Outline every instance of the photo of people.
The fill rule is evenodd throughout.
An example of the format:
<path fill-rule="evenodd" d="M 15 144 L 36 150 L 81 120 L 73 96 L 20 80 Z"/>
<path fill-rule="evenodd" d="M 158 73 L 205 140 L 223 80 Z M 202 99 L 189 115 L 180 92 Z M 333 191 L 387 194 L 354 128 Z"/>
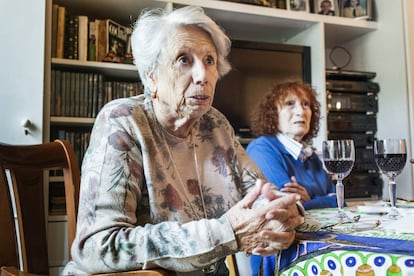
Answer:
<path fill-rule="evenodd" d="M 343 2 L 342 17 L 355 18 L 367 16 L 367 0 L 344 0 Z"/>
<path fill-rule="evenodd" d="M 288 0 L 288 8 L 289 10 L 300 11 L 304 11 L 309 12 L 309 0 Z"/>
<path fill-rule="evenodd" d="M 315 3 L 315 10 L 317 14 L 332 16 L 336 16 L 338 15 L 337 10 L 337 4 L 336 0 L 316 0 Z"/>

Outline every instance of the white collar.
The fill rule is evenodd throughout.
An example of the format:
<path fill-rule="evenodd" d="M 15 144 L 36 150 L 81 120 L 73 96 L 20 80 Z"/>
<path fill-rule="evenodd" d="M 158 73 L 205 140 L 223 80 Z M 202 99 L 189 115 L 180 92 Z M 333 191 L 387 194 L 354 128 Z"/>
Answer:
<path fill-rule="evenodd" d="M 278 133 L 276 137 L 283 145 L 290 154 L 296 159 L 298 159 L 301 153 L 301 152 L 303 145 L 295 140 L 284 134 L 280 133 Z"/>
<path fill-rule="evenodd" d="M 280 133 L 279 132 L 276 136 L 277 138 L 282 144 L 285 148 L 295 159 L 299 159 L 300 158 L 302 162 L 312 155 L 313 151 L 312 147 L 303 142 L 301 143 L 284 134 Z"/>

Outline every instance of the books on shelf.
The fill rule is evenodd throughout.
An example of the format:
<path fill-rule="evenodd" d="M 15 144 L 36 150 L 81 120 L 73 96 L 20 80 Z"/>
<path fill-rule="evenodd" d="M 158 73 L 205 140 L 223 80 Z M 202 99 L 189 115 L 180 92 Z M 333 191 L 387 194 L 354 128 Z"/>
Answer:
<path fill-rule="evenodd" d="M 85 117 L 94 118 L 102 107 L 108 102 L 114 99 L 125 97 L 130 97 L 143 93 L 143 88 L 140 82 L 133 82 L 110 80 L 105 79 L 105 75 L 94 72 L 79 72 L 65 71 L 53 69 L 51 74 L 52 78 L 51 91 L 51 116 L 78 117 Z"/>
<path fill-rule="evenodd" d="M 103 19 L 90 18 L 86 15 L 80 15 L 70 14 L 63 5 L 52 4 L 52 35 L 51 56 L 59 58 L 74 59 L 85 61 L 100 61 L 132 64 L 132 58 L 130 46 L 130 38 L 132 29 L 107 18 Z"/>
<path fill-rule="evenodd" d="M 63 178 L 62 181 L 51 181 L 49 187 L 49 215 L 66 215 L 66 209 L 65 192 Z"/>
<path fill-rule="evenodd" d="M 101 61 L 121 63 L 125 63 L 125 56 L 127 52 L 128 46 L 128 40 L 130 35 L 132 31 L 128 28 L 110 19 L 105 19 L 103 20 L 99 20 L 96 24 L 98 30 L 97 43 L 97 61 Z"/>

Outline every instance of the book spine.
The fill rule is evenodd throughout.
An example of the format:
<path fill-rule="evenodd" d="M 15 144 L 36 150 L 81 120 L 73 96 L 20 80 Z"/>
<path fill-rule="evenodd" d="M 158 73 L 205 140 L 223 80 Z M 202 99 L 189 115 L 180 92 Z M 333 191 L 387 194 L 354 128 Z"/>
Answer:
<path fill-rule="evenodd" d="M 51 33 L 51 57 L 53 58 L 57 57 L 57 47 L 58 27 L 58 21 L 59 11 L 59 7 L 57 4 L 53 4 L 52 7 L 52 28 Z"/>
<path fill-rule="evenodd" d="M 66 22 L 65 29 L 65 37 L 64 54 L 64 58 L 69 59 L 78 59 L 78 27 L 79 29 L 78 21 L 78 17 L 76 16 L 69 15 Z"/>
<path fill-rule="evenodd" d="M 64 49 L 65 35 L 66 15 L 66 8 L 62 6 L 59 6 L 58 9 L 57 35 L 56 50 L 56 57 L 59 58 L 64 58 Z"/>
<path fill-rule="evenodd" d="M 103 61 L 106 55 L 107 44 L 108 38 L 108 33 L 107 26 L 108 20 L 97 20 L 98 39 L 97 40 L 97 61 Z"/>
<path fill-rule="evenodd" d="M 78 59 L 81 61 L 87 61 L 88 57 L 88 38 L 89 40 L 88 33 L 89 21 L 87 16 L 79 15 L 78 18 Z"/>
<path fill-rule="evenodd" d="M 91 61 L 96 61 L 97 59 L 97 40 L 98 36 L 97 29 L 97 21 L 95 20 L 91 20 L 89 23 L 88 42 L 88 60 Z"/>

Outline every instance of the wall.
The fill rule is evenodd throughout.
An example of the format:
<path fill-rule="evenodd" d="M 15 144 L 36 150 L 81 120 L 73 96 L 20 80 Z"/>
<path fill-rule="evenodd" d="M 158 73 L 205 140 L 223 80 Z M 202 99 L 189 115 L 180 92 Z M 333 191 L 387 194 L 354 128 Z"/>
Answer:
<path fill-rule="evenodd" d="M 377 117 L 378 127 L 377 138 L 406 138 L 408 143 L 408 158 L 412 156 L 412 126 L 409 116 L 412 105 L 409 100 L 411 97 L 408 88 L 407 68 L 406 49 L 404 29 L 404 2 L 414 2 L 410 0 L 375 0 L 376 7 L 375 11 L 379 25 L 378 30 L 351 42 L 345 46 L 353 52 L 350 68 L 367 70 L 377 72 L 376 80 L 380 86 L 379 101 L 379 111 Z M 401 175 L 396 178 L 397 184 L 397 196 L 409 199 L 414 199 L 414 190 L 413 185 L 412 166 L 407 164 Z M 384 182 L 384 198 L 388 198 L 388 181 L 385 177 Z"/>
<path fill-rule="evenodd" d="M 0 35 L 1 39 L 0 52 L 0 59 L 1 63 L 0 70 L 0 142 L 18 144 L 42 143 L 43 114 L 43 97 L 45 22 L 45 1 L 35 0 L 0 0 Z M 27 135 L 24 134 L 24 129 L 21 125 L 21 121 L 27 118 L 34 124 L 31 132 Z"/>

